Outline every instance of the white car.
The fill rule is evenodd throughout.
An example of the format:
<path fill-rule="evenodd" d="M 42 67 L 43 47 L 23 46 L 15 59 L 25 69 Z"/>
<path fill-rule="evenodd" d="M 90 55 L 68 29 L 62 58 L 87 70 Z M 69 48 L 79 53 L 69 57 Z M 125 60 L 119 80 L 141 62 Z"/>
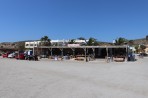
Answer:
<path fill-rule="evenodd" d="M 8 58 L 14 58 L 15 57 L 15 53 L 12 53 L 8 55 Z"/>

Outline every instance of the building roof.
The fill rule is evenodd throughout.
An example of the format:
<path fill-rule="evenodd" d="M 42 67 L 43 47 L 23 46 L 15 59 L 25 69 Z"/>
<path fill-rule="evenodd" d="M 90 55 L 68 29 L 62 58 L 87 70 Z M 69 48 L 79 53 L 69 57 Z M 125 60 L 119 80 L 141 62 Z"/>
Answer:
<path fill-rule="evenodd" d="M 73 47 L 71 46 L 72 47 L 64 46 L 39 46 L 39 48 L 127 48 L 129 46 L 125 45 L 127 46 L 79 46 Z"/>

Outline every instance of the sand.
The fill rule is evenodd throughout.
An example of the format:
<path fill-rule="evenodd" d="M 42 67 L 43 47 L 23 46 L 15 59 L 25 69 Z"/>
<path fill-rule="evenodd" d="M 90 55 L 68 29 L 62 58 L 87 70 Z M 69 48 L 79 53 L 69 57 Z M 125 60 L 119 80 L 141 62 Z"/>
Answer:
<path fill-rule="evenodd" d="M 72 61 L 53 61 L 45 59 L 38 61 L 28 61 L 22 60 L 8 59 L 0 57 L 0 98 L 148 98 L 148 58 L 140 59 L 135 62 L 113 62 L 109 63 L 103 62 L 99 62 L 95 61 L 95 62 Z"/>

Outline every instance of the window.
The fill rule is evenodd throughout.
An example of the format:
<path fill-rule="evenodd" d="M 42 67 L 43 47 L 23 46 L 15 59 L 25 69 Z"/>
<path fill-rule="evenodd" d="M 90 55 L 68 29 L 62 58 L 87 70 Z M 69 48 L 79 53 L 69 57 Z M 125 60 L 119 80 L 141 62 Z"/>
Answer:
<path fill-rule="evenodd" d="M 33 44 L 30 44 L 30 46 L 33 46 Z"/>

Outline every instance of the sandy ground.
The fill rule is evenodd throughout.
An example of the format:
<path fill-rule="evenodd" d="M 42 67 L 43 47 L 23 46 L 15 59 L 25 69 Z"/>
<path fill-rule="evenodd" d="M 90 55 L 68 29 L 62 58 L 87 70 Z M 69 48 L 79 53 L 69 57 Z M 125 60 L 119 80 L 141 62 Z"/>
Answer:
<path fill-rule="evenodd" d="M 52 61 L 46 60 L 34 61 L 30 61 L 10 59 L 4 59 L 0 56 L 0 98 L 148 98 L 148 58 L 140 59 L 135 62 L 114 62 L 110 63 L 100 62 L 88 62 L 62 61 Z"/>

